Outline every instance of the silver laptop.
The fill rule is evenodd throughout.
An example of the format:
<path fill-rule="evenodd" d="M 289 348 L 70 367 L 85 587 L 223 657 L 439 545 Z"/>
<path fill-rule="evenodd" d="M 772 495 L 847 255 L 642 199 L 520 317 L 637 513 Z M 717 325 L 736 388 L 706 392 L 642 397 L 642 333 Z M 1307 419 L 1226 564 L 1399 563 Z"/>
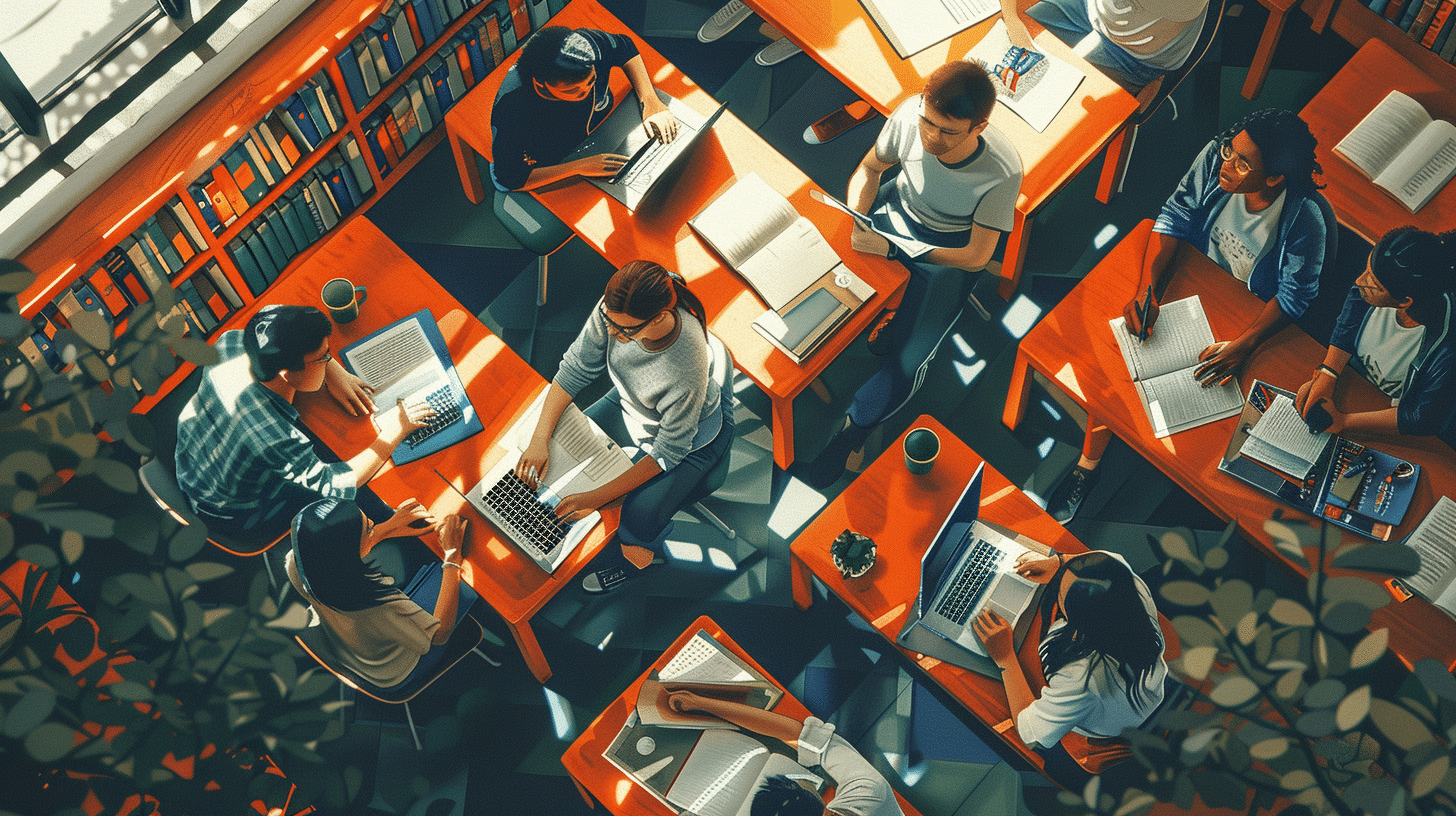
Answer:
<path fill-rule="evenodd" d="M 714 125 L 728 105 L 724 102 L 706 118 L 682 101 L 657 90 L 658 95 L 678 121 L 678 136 L 668 145 L 649 137 L 644 131 L 637 97 L 633 92 L 619 102 L 611 114 L 562 163 L 604 152 L 629 156 L 629 161 L 618 173 L 610 177 L 587 177 L 588 181 L 625 205 L 629 211 L 634 211 L 654 194 L 666 190 L 686 165 L 686 158 L 694 146 Z"/>
<path fill-rule="evenodd" d="M 921 589 L 917 601 L 920 624 L 935 633 L 981 656 L 987 656 L 987 652 L 974 633 L 972 623 L 984 609 L 992 609 L 1016 630 L 1038 595 L 1039 585 L 1016 574 L 1014 566 L 1019 555 L 1032 551 L 978 520 L 984 462 L 977 470 L 922 559 Z"/>
<path fill-rule="evenodd" d="M 562 523 L 553 512 L 561 497 L 600 487 L 631 468 L 633 460 L 575 405 L 569 405 L 551 437 L 548 470 L 535 489 L 517 477 L 513 471 L 534 432 L 548 389 L 544 389 L 532 406 L 495 444 L 506 451 L 478 484 L 461 495 L 509 541 L 550 574 L 569 557 L 601 518 L 598 511 L 574 522 Z"/>

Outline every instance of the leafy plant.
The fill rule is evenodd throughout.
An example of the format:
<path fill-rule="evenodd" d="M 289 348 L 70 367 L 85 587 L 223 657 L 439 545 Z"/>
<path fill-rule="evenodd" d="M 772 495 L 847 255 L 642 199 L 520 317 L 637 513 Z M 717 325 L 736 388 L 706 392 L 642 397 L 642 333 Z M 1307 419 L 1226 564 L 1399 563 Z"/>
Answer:
<path fill-rule="evenodd" d="M 831 543 L 830 550 L 833 563 L 846 577 L 859 577 L 869 570 L 875 562 L 877 548 L 875 542 L 864 535 L 845 530 Z"/>
<path fill-rule="evenodd" d="M 0 606 L 0 770 L 9 803 L 41 804 L 68 814 L 98 806 L 105 812 L 241 812 L 254 800 L 280 804 L 292 797 L 291 809 L 313 801 L 342 808 L 359 798 L 363 777 L 359 769 L 325 764 L 317 748 L 342 734 L 336 681 L 297 649 L 290 632 L 307 621 L 305 606 L 278 607 L 261 569 L 250 577 L 212 559 L 202 529 L 181 525 L 160 510 L 140 488 L 135 467 L 154 447 L 155 434 L 146 417 L 132 412 L 142 392 L 153 395 L 176 367 L 175 355 L 198 365 L 216 360 L 207 343 L 185 336 L 169 290 L 131 312 L 121 333 L 85 314 L 54 338 L 68 367 L 61 375 L 31 369 L 19 349 L 34 330 L 18 313 L 16 297 L 35 277 L 14 261 L 0 261 L 0 566 L 9 567 Z M 61 573 L 97 574 L 119 561 L 127 566 L 103 579 L 95 609 L 81 609 L 58 586 Z M 270 771 L 265 754 L 279 762 L 286 777 Z"/>
<path fill-rule="evenodd" d="M 1289 596 L 1232 575 L 1227 544 L 1233 533 L 1232 524 L 1217 547 L 1199 557 L 1190 531 L 1172 530 L 1153 544 L 1165 554 L 1162 599 L 1185 611 L 1172 619 L 1183 648 L 1171 667 L 1194 688 L 1192 705 L 1163 712 L 1153 728 L 1128 733 L 1135 760 L 1091 782 L 1081 796 L 1063 792 L 1060 803 L 1073 810 L 1126 816 L 1145 812 L 1160 800 L 1189 810 L 1198 796 L 1208 805 L 1253 811 L 1278 807 L 1283 813 L 1400 815 L 1456 810 L 1456 774 L 1452 768 L 1451 734 L 1456 733 L 1456 679 L 1437 659 L 1421 659 L 1409 673 L 1387 651 L 1388 629 L 1367 630 L 1373 612 L 1392 600 L 1380 582 L 1353 572 L 1408 576 L 1419 568 L 1419 559 L 1410 548 L 1370 542 L 1336 529 L 1276 517 L 1265 525 L 1279 552 L 1307 573 L 1303 596 Z"/>

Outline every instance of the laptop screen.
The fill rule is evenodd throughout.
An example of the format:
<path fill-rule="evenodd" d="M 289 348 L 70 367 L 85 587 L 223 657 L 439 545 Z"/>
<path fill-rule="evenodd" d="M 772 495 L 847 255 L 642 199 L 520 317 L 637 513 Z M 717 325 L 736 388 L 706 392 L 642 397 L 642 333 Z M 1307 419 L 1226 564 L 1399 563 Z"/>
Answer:
<path fill-rule="evenodd" d="M 918 604 L 920 613 L 924 615 L 935 596 L 943 574 L 957 562 L 959 554 L 956 547 L 947 541 L 947 530 L 958 524 L 973 524 L 978 518 L 984 462 L 978 467 L 955 505 L 948 515 L 922 558 L 921 582 Z"/>

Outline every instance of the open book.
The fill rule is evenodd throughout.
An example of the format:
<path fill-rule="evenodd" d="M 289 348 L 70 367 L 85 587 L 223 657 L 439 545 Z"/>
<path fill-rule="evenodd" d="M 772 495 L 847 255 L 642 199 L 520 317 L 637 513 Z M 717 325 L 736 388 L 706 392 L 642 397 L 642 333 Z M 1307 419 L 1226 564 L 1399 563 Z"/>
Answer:
<path fill-rule="evenodd" d="M 737 272 L 744 277 L 770 308 L 753 326 L 756 330 L 797 363 L 807 357 L 842 322 L 876 292 L 847 268 L 810 220 L 799 215 L 790 202 L 753 172 L 741 179 L 690 220 L 691 227 Z"/>
<path fill-rule="evenodd" d="M 1198 296 L 1194 295 L 1162 306 L 1155 328 L 1143 342 L 1126 331 L 1124 318 L 1120 316 L 1110 321 L 1111 328 L 1142 400 L 1156 439 L 1240 413 L 1244 401 L 1236 383 L 1205 387 L 1193 376 L 1201 351 L 1216 342 Z"/>
<path fill-rule="evenodd" d="M 971 49 L 964 59 L 979 62 L 991 76 L 996 87 L 997 99 L 1039 132 L 1043 132 L 1068 101 L 1085 78 L 1085 74 L 1076 67 L 1050 54 L 1026 51 L 1012 45 L 1004 21 L 998 20 L 986 36 Z"/>
<path fill-rule="evenodd" d="M 670 710 L 665 703 L 668 689 L 686 688 L 700 695 L 742 703 L 769 710 L 783 697 L 783 691 L 751 666 L 727 650 L 705 632 L 699 631 L 669 663 L 645 680 L 638 695 L 637 712 L 643 723 L 668 727 L 691 728 L 731 728 L 730 724 L 713 716 L 698 713 L 684 714 Z"/>
<path fill-rule="evenodd" d="M 1415 575 L 1405 579 L 1409 587 L 1448 613 L 1456 615 L 1456 503 L 1450 496 L 1442 496 L 1404 543 L 1415 549 L 1421 560 L 1421 567 Z"/>
<path fill-rule="evenodd" d="M 1443 120 L 1434 120 L 1420 103 L 1400 91 L 1391 91 L 1333 150 L 1413 212 L 1419 211 L 1456 173 L 1456 125 Z"/>
<path fill-rule="evenodd" d="M 1335 436 L 1327 432 L 1312 433 L 1288 396 L 1280 394 L 1250 430 L 1242 449 L 1242 455 L 1255 460 L 1299 482 L 1305 481 Z"/>

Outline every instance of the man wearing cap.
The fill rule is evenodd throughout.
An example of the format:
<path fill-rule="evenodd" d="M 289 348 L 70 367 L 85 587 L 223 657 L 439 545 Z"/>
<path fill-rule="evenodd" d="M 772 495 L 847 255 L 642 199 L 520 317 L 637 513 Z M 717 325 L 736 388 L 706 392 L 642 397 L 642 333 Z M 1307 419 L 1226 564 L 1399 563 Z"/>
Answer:
<path fill-rule="evenodd" d="M 496 96 L 491 117 L 492 139 L 491 181 L 503 192 L 531 189 L 575 176 L 609 176 L 616 173 L 629 157 L 607 152 L 561 163 L 611 112 L 615 104 L 607 79 L 613 66 L 623 71 L 640 101 L 644 129 L 649 135 L 670 143 L 679 132 L 676 120 L 656 94 L 641 55 L 629 36 L 594 30 L 551 26 L 540 29 L 525 44 L 518 62 L 509 69 Z"/>
<path fill-rule="evenodd" d="M 368 416 L 374 409 L 371 387 L 334 361 L 328 340 L 333 326 L 325 314 L 312 306 L 274 305 L 263 308 L 249 320 L 244 329 L 224 332 L 215 343 L 219 360 L 203 370 L 201 385 L 179 417 L 176 463 L 178 483 L 194 509 L 210 528 L 265 544 L 283 533 L 298 510 L 323 497 L 353 498 L 409 433 L 424 425 L 433 413 L 426 405 L 403 405 L 379 416 L 379 439 L 347 462 L 325 462 L 319 456 L 292 403 L 296 394 L 325 388 L 351 416 Z"/>

